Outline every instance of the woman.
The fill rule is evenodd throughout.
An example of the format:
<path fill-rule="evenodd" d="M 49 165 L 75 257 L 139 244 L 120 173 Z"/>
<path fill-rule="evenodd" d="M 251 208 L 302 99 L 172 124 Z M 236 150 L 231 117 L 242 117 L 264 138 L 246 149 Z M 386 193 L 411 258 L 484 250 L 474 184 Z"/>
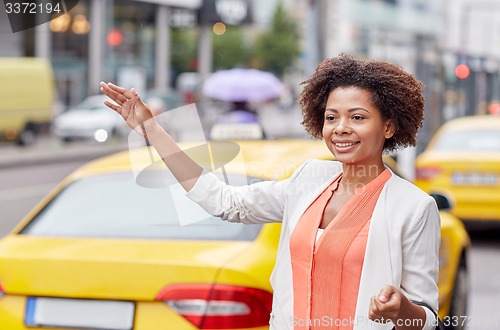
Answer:
<path fill-rule="evenodd" d="M 382 152 L 416 144 L 416 132 L 422 123 L 424 104 L 421 83 L 397 66 L 383 62 L 358 60 L 350 56 L 342 55 L 321 63 L 311 77 L 307 80 L 299 101 L 304 116 L 303 125 L 315 137 L 322 137 L 337 162 L 313 160 L 304 163 L 288 180 L 261 182 L 243 187 L 227 186 L 210 173 L 205 172 L 184 154 L 164 130 L 158 126 L 134 90 L 128 91 L 114 85 L 101 83 L 102 91 L 117 103 L 106 102 L 107 106 L 120 113 L 129 125 L 148 138 L 192 199 L 211 213 L 229 221 L 248 223 L 283 222 L 276 264 L 271 279 L 274 292 L 271 329 L 392 329 L 431 329 L 435 320 L 432 311 L 415 303 L 424 302 L 437 311 L 438 252 L 440 237 L 439 213 L 433 199 L 410 183 L 391 173 L 382 162 Z"/>

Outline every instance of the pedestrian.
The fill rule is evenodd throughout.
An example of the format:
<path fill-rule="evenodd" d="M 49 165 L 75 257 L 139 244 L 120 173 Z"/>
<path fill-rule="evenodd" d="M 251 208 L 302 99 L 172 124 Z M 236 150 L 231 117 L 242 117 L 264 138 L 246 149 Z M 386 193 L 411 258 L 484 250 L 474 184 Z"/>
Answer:
<path fill-rule="evenodd" d="M 189 159 L 162 128 L 156 124 L 148 108 L 133 89 L 129 91 L 112 84 L 101 83 L 101 91 L 117 103 L 106 102 L 107 106 L 121 114 L 128 124 L 146 137 L 157 150 L 191 199 L 200 204 L 206 211 L 227 221 L 249 223 L 283 222 L 275 267 L 270 280 L 274 291 L 270 326 L 272 330 L 358 329 L 433 329 L 436 322 L 433 310 L 438 309 L 438 252 L 440 240 L 440 222 L 438 210 L 433 198 L 386 168 L 382 160 L 383 152 L 415 145 L 417 131 L 423 119 L 424 101 L 422 91 L 424 85 L 398 66 L 383 61 L 361 60 L 346 54 L 322 61 L 310 78 L 304 81 L 299 103 L 302 109 L 304 127 L 314 138 L 322 138 L 337 161 L 310 160 L 304 163 L 287 180 L 258 182 L 241 188 L 227 185 Z M 422 301 L 427 307 L 419 306 Z"/>
<path fill-rule="evenodd" d="M 258 123 L 259 121 L 257 112 L 249 106 L 248 101 L 232 101 L 230 107 L 230 109 L 222 114 L 218 121 L 220 123 Z"/>
<path fill-rule="evenodd" d="M 265 132 L 258 115 L 257 111 L 251 108 L 248 101 L 242 100 L 231 102 L 230 109 L 222 114 L 213 125 L 210 130 L 209 136 L 211 140 L 226 140 L 230 139 L 249 140 L 258 140 L 267 138 Z"/>

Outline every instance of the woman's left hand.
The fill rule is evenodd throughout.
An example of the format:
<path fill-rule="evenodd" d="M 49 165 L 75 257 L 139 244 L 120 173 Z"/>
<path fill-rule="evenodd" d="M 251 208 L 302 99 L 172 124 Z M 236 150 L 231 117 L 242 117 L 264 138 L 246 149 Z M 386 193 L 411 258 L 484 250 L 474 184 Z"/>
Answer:
<path fill-rule="evenodd" d="M 395 287 L 391 285 L 385 285 L 382 289 L 378 295 L 372 297 L 371 299 L 369 311 L 369 320 L 376 321 L 384 323 L 398 319 L 402 304 L 405 298 L 403 294 Z"/>

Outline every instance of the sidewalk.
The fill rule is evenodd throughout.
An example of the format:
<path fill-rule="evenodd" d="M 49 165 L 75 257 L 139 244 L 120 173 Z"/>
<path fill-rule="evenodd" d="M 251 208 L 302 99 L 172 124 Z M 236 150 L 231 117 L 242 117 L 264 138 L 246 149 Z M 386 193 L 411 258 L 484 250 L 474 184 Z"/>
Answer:
<path fill-rule="evenodd" d="M 70 143 L 64 143 L 52 136 L 42 136 L 32 145 L 24 147 L 16 145 L 12 143 L 0 143 L 0 169 L 4 168 L 73 161 L 74 160 L 90 160 L 116 152 L 128 149 L 127 137 L 102 143 L 91 141 L 77 141 Z M 307 134 L 300 123 L 302 119 L 301 115 L 298 109 L 283 110 L 273 107 L 268 107 L 259 111 L 259 116 L 267 136 L 271 139 L 294 138 L 307 138 Z M 187 116 L 184 116 L 175 122 L 181 129 L 182 136 L 179 136 L 180 140 L 187 141 L 192 140 L 191 134 L 199 138 L 200 132 L 199 126 L 194 125 L 198 122 Z"/>
<path fill-rule="evenodd" d="M 0 143 L 0 169 L 3 168 L 38 165 L 43 164 L 81 160 L 91 160 L 112 153 L 128 149 L 127 140 L 111 141 L 107 143 L 100 143 L 89 141 L 78 141 L 71 143 L 65 144 L 58 140 L 49 136 L 41 136 L 33 145 L 27 146 L 19 146 L 12 143 Z"/>

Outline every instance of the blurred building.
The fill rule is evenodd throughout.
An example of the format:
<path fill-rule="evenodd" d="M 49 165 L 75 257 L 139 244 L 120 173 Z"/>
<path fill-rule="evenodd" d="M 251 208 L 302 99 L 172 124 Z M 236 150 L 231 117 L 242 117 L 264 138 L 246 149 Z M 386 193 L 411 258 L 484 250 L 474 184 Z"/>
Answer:
<path fill-rule="evenodd" d="M 12 34 L 5 11 L 0 11 L 0 56 L 37 56 L 49 58 L 54 66 L 60 100 L 67 105 L 78 103 L 86 96 L 98 93 L 99 80 L 115 81 L 128 87 L 143 89 L 168 86 L 173 82 L 170 64 L 170 26 L 200 27 L 200 8 L 220 7 L 223 14 L 236 17 L 249 8 L 242 5 L 242 1 L 252 4 L 252 26 L 247 31 L 250 38 L 269 25 L 276 5 L 281 2 L 303 29 L 303 53 L 288 75 L 294 87 L 313 71 L 322 59 L 344 52 L 363 57 L 387 60 L 400 65 L 426 83 L 426 121 L 419 137 L 419 145 L 423 147 L 443 120 L 461 115 L 484 112 L 488 105 L 500 99 L 500 0 L 231 0 L 80 0 L 77 6 L 68 13 L 36 28 Z M 206 50 L 200 50 L 198 66 L 206 73 L 210 71 L 211 57 Z M 208 47 L 212 29 L 205 28 L 200 36 L 199 48 Z M 471 72 L 466 79 L 459 79 L 455 71 L 458 64 L 463 62 Z M 220 13 L 211 19 L 221 18 Z"/>
<path fill-rule="evenodd" d="M 419 131 L 417 150 L 405 150 L 406 155 L 401 155 L 405 163 L 403 171 L 411 179 L 414 154 L 423 150 L 439 126 L 448 119 L 459 116 L 493 112 L 500 108 L 500 0 L 305 0 L 301 1 L 289 0 L 282 0 L 287 6 L 304 25 L 304 54 L 302 58 L 305 73 L 309 75 L 321 59 L 343 53 L 347 53 L 363 57 L 385 60 L 398 64 L 424 82 L 426 86 L 424 90 L 426 105 L 424 127 Z"/>
<path fill-rule="evenodd" d="M 419 135 L 419 148 L 423 148 L 433 133 L 441 123 L 440 116 L 444 95 L 442 67 L 441 42 L 445 25 L 445 0 L 304 0 L 300 1 L 290 0 L 282 1 L 296 17 L 303 22 L 304 40 L 304 50 L 302 58 L 302 66 L 306 75 L 310 75 L 321 59 L 345 53 L 367 58 L 385 60 L 398 64 L 421 80 L 425 82 L 426 114 L 426 121 Z"/>
<path fill-rule="evenodd" d="M 443 114 L 445 119 L 449 119 L 460 116 L 489 113 L 500 106 L 500 0 L 446 0 L 446 27 L 443 39 L 443 48 L 446 73 L 446 103 Z"/>
<path fill-rule="evenodd" d="M 1 7 L 0 14 L 0 44 L 2 45 L 0 48 L 0 57 L 16 57 L 23 56 L 23 43 L 24 39 L 22 34 L 16 34 L 12 33 L 11 27 L 6 12 Z"/>
<path fill-rule="evenodd" d="M 100 80 L 116 82 L 126 87 L 134 87 L 140 91 L 152 88 L 165 88 L 171 84 L 170 47 L 170 27 L 194 27 L 212 20 L 226 20 L 233 25 L 250 19 L 250 0 L 79 0 L 77 5 L 65 14 L 46 23 L 24 31 L 13 34 L 5 11 L 0 11 L 0 56 L 33 56 L 49 58 L 54 68 L 59 98 L 64 105 L 71 105 L 79 102 L 86 96 L 99 93 L 99 84 Z"/>
<path fill-rule="evenodd" d="M 301 59 L 301 66 L 305 75 L 310 75 L 321 59 L 343 53 L 347 53 L 369 58 L 381 59 L 396 63 L 415 75 L 426 84 L 425 94 L 426 100 L 426 121 L 419 137 L 422 147 L 437 128 L 447 119 L 459 116 L 488 112 L 488 107 L 500 103 L 500 0 L 299 0 L 281 0 L 296 19 L 303 24 L 303 55 Z M 460 64 L 464 64 L 465 73 L 456 68 Z"/>

